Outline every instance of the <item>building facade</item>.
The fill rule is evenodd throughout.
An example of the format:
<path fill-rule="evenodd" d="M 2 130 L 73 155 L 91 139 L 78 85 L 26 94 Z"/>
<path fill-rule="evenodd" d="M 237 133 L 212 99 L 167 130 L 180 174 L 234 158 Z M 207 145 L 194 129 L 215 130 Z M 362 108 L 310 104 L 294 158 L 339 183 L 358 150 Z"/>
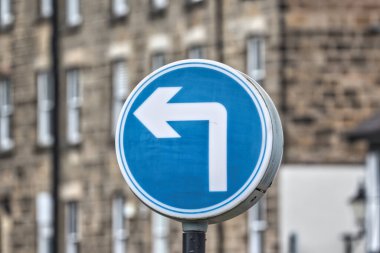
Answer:
<path fill-rule="evenodd" d="M 337 164 L 342 165 L 362 163 L 366 147 L 363 143 L 351 144 L 345 140 L 343 133 L 380 108 L 379 70 L 380 56 L 380 2 L 373 0 L 354 2 L 348 1 L 252 0 L 59 0 L 60 90 L 53 90 L 51 64 L 52 2 L 48 0 L 0 0 L 0 248 L 3 253 L 49 252 L 52 232 L 51 199 L 51 162 L 53 138 L 51 122 L 55 91 L 60 93 L 60 128 L 61 182 L 59 186 L 61 214 L 59 239 L 61 252 L 118 252 L 181 252 L 181 225 L 154 214 L 139 202 L 128 189 L 120 173 L 116 160 L 113 140 L 117 115 L 130 91 L 142 78 L 153 70 L 172 61 L 189 58 L 205 58 L 221 61 L 250 75 L 260 83 L 274 100 L 282 117 L 286 138 L 284 164 L 291 168 L 296 164 L 304 170 L 310 169 L 309 164 Z M 245 214 L 219 225 L 210 225 L 207 237 L 207 252 L 269 252 L 288 252 L 280 239 L 281 195 L 276 182 L 261 203 Z"/>

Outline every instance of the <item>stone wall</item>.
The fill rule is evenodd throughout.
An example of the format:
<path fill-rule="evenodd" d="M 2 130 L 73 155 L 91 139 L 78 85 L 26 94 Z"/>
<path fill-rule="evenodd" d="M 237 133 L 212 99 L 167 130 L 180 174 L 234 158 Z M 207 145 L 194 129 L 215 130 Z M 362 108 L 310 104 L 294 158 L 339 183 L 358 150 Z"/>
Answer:
<path fill-rule="evenodd" d="M 380 108 L 379 72 L 378 67 L 380 59 L 379 43 L 380 39 L 379 28 L 380 18 L 379 14 L 380 6 L 379 1 L 347 1 L 287 1 L 285 16 L 285 65 L 286 105 L 287 110 L 285 116 L 287 154 L 286 158 L 287 162 L 320 163 L 346 163 L 363 161 L 364 147 L 363 143 L 355 144 L 348 143 L 345 138 L 345 133 L 354 128 L 359 122 L 368 117 Z"/>

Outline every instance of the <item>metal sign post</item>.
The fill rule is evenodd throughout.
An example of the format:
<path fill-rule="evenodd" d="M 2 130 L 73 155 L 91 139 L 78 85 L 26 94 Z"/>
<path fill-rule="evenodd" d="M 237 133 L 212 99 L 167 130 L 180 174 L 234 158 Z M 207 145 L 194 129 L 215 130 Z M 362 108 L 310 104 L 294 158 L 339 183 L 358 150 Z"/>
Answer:
<path fill-rule="evenodd" d="M 205 234 L 208 224 L 218 223 L 232 218 L 244 212 L 258 201 L 270 186 L 280 165 L 283 149 L 283 137 L 281 123 L 276 109 L 268 95 L 256 82 L 240 72 L 226 65 L 213 61 L 196 59 L 174 62 L 158 69 L 142 80 L 131 93 L 124 105 L 120 114 L 115 137 L 116 154 L 121 171 L 127 183 L 135 195 L 145 204 L 153 210 L 163 215 L 183 223 L 184 252 L 205 252 Z"/>
<path fill-rule="evenodd" d="M 183 223 L 183 253 L 205 253 L 206 237 L 207 225 L 208 227 L 207 223 L 185 223 L 187 222 Z"/>

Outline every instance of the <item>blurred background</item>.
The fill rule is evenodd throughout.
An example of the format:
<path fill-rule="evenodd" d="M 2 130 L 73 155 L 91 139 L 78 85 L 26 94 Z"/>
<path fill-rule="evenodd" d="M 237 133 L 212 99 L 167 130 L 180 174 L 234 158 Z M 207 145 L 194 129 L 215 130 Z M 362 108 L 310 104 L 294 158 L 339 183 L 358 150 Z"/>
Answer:
<path fill-rule="evenodd" d="M 0 0 L 0 253 L 100 252 L 125 253 L 158 253 L 181 252 L 182 225 L 153 213 L 133 196 L 123 179 L 116 162 L 114 143 L 115 123 L 124 101 L 135 85 L 152 70 L 172 61 L 189 58 L 202 58 L 220 61 L 248 74 L 261 84 L 273 99 L 281 115 L 285 136 L 285 152 L 282 166 L 274 183 L 263 199 L 246 213 L 222 224 L 208 226 L 207 253 L 303 253 L 380 252 L 380 113 L 380 1 L 374 0 L 120 0 Z"/>

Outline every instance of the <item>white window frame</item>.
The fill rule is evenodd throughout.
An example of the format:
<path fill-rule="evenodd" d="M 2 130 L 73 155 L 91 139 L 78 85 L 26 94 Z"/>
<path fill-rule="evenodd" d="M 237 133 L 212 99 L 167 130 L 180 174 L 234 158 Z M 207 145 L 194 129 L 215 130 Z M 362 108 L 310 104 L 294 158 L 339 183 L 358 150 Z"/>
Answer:
<path fill-rule="evenodd" d="M 48 18 L 52 16 L 53 12 L 53 0 L 40 0 L 40 16 L 43 18 Z"/>
<path fill-rule="evenodd" d="M 66 0 L 66 24 L 71 27 L 77 26 L 81 24 L 82 23 L 81 6 L 81 0 Z"/>
<path fill-rule="evenodd" d="M 128 0 L 112 0 L 112 12 L 113 16 L 117 17 L 121 17 L 126 16 L 129 12 L 130 10 Z"/>
<path fill-rule="evenodd" d="M 52 198 L 50 194 L 46 192 L 42 192 L 37 195 L 36 202 L 36 210 L 37 232 L 37 238 L 38 236 L 37 245 L 37 253 L 52 253 L 53 223 L 53 208 L 52 210 L 53 203 Z"/>
<path fill-rule="evenodd" d="M 113 247 L 113 253 L 125 253 L 126 251 L 126 243 L 128 236 L 128 232 L 126 224 L 127 220 L 125 216 L 125 199 L 121 194 L 117 195 L 113 198 L 112 207 L 112 225 Z"/>
<path fill-rule="evenodd" d="M 200 46 L 194 46 L 189 48 L 188 53 L 188 55 L 187 55 L 189 59 L 204 59 L 205 57 L 205 51 L 204 47 L 199 45 Z"/>
<path fill-rule="evenodd" d="M 66 75 L 67 89 L 67 143 L 74 145 L 81 143 L 81 103 L 82 105 L 80 78 L 80 73 L 79 69 L 72 69 L 67 71 Z"/>
<path fill-rule="evenodd" d="M 128 77 L 128 73 L 127 62 L 124 60 L 115 61 L 112 65 L 112 81 L 113 97 L 112 114 L 113 118 L 112 123 L 112 132 L 113 136 L 115 135 L 116 127 L 119 114 L 126 99 L 130 92 L 130 87 Z"/>
<path fill-rule="evenodd" d="M 65 238 L 65 252 L 68 253 L 79 253 L 79 245 L 80 241 L 79 232 L 79 211 L 78 202 L 75 201 L 71 201 L 66 204 L 66 217 Z"/>
<path fill-rule="evenodd" d="M 51 146 L 53 142 L 53 135 L 52 120 L 54 104 L 54 90 L 51 73 L 47 71 L 37 73 L 37 141 L 40 146 Z"/>
<path fill-rule="evenodd" d="M 248 39 L 247 44 L 247 72 L 250 77 L 259 82 L 263 81 L 264 80 L 266 75 L 265 64 L 265 39 L 262 37 L 252 37 Z"/>
<path fill-rule="evenodd" d="M 155 212 L 152 212 L 152 220 L 151 224 L 152 232 L 152 236 L 153 240 L 152 245 L 152 253 L 168 253 L 169 251 L 169 241 L 170 227 L 170 223 L 169 219 Z"/>
<path fill-rule="evenodd" d="M 249 233 L 248 231 L 249 239 L 249 248 L 248 253 L 264 253 L 264 233 L 267 228 L 266 205 L 266 196 L 263 196 L 254 206 L 249 209 L 248 214 L 248 223 Z"/>
<path fill-rule="evenodd" d="M 10 0 L 0 0 L 0 27 L 6 27 L 10 25 L 14 22 L 14 16 L 12 10 L 12 1 Z"/>
<path fill-rule="evenodd" d="M 2 78 L 0 81 L 0 152 L 5 152 L 11 150 L 14 146 L 14 142 L 11 135 L 11 131 L 12 127 L 11 128 L 13 112 L 12 91 L 10 80 L 7 78 Z"/>
<path fill-rule="evenodd" d="M 166 63 L 165 53 L 161 52 L 160 52 L 152 55 L 151 62 L 151 67 L 152 71 L 157 69 L 165 65 Z"/>
<path fill-rule="evenodd" d="M 167 8 L 169 3 L 169 0 L 151 0 L 152 7 L 154 11 L 161 11 Z"/>

